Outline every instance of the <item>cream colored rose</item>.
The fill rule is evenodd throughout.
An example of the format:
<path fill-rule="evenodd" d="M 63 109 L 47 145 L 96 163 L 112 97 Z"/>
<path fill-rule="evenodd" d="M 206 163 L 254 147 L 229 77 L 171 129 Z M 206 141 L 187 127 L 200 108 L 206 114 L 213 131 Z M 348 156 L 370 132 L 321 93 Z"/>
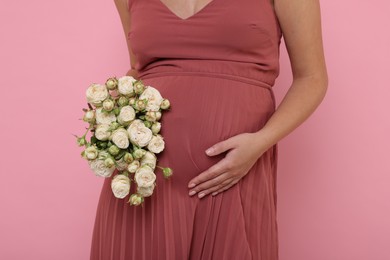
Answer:
<path fill-rule="evenodd" d="M 145 146 L 149 143 L 153 136 L 151 129 L 145 126 L 142 120 L 138 119 L 134 119 L 127 129 L 129 136 L 131 142 L 140 147 L 144 147 Z"/>
<path fill-rule="evenodd" d="M 139 160 L 135 160 L 133 161 L 128 165 L 127 170 L 132 173 L 135 173 L 140 166 L 140 162 Z"/>
<path fill-rule="evenodd" d="M 87 88 L 86 93 L 87 101 L 95 106 L 101 106 L 103 101 L 107 98 L 109 94 L 107 89 L 105 85 L 97 84 L 98 83 L 93 83 Z"/>
<path fill-rule="evenodd" d="M 85 149 L 84 153 L 86 158 L 86 159 L 91 160 L 93 160 L 97 158 L 98 154 L 98 150 L 96 146 L 92 145 Z"/>
<path fill-rule="evenodd" d="M 146 86 L 146 88 L 143 92 L 139 97 L 139 99 L 147 99 L 148 101 L 145 109 L 148 111 L 158 111 L 163 100 L 163 98 L 160 93 L 157 89 L 151 86 Z"/>
<path fill-rule="evenodd" d="M 112 142 L 118 147 L 122 149 L 126 149 L 129 145 L 130 143 L 127 130 L 121 127 L 113 131 L 112 136 Z"/>
<path fill-rule="evenodd" d="M 142 166 L 143 165 L 147 165 L 151 167 L 154 170 L 156 166 L 157 160 L 157 158 L 155 154 L 149 151 L 147 151 L 143 157 L 142 157 L 140 162 Z"/>
<path fill-rule="evenodd" d="M 138 187 L 149 187 L 154 184 L 155 180 L 156 180 L 156 176 L 151 167 L 147 165 L 143 165 L 139 167 L 135 173 L 134 177 Z"/>
<path fill-rule="evenodd" d="M 129 164 L 122 158 L 124 157 L 120 158 L 122 159 L 116 160 L 116 167 L 119 171 L 123 171 L 127 169 Z"/>
<path fill-rule="evenodd" d="M 111 182 L 111 188 L 115 197 L 118 198 L 122 199 L 128 195 L 130 190 L 130 180 L 126 175 L 122 174 L 118 174 L 114 176 Z"/>
<path fill-rule="evenodd" d="M 123 76 L 118 79 L 118 89 L 119 93 L 123 95 L 128 96 L 132 95 L 134 93 L 134 89 L 133 84 L 136 80 L 134 77 L 130 76 Z"/>
<path fill-rule="evenodd" d="M 108 112 L 102 112 L 102 108 L 97 108 L 96 111 L 96 123 L 99 124 L 109 124 L 116 121 L 116 117 L 114 113 L 112 112 L 106 113 Z"/>
<path fill-rule="evenodd" d="M 155 187 L 156 185 L 154 184 L 148 187 L 142 187 L 138 186 L 137 189 L 137 193 L 142 196 L 144 197 L 148 197 L 152 195 Z"/>
<path fill-rule="evenodd" d="M 127 105 L 122 107 L 118 116 L 118 122 L 123 125 L 129 125 L 130 122 L 135 119 L 136 114 L 134 108 L 131 106 Z"/>
<path fill-rule="evenodd" d="M 98 124 L 95 130 L 95 137 L 99 140 L 104 141 L 109 140 L 110 136 L 111 136 L 110 125 L 106 124 L 100 124 L 99 126 Z"/>
<path fill-rule="evenodd" d="M 165 146 L 165 143 L 163 137 L 159 134 L 155 135 L 154 135 L 151 140 L 148 144 L 147 146 L 148 150 L 154 153 L 159 153 L 164 150 Z"/>
<path fill-rule="evenodd" d="M 97 176 L 106 178 L 110 177 L 115 170 L 115 166 L 111 167 L 107 167 L 105 164 L 105 160 L 99 159 L 94 159 L 96 160 L 88 161 L 88 162 L 91 169 L 94 173 Z"/>

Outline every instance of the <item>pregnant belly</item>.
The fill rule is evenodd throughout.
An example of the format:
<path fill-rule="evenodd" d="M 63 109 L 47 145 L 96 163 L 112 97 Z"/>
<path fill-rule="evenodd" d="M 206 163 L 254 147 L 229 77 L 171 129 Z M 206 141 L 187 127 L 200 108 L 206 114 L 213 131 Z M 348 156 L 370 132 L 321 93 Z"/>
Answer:
<path fill-rule="evenodd" d="M 171 167 L 175 170 L 179 170 L 180 177 L 176 176 L 175 178 L 182 178 L 183 184 L 192 178 L 216 163 L 224 157 L 225 153 L 210 157 L 205 154 L 205 150 L 216 143 L 241 133 L 258 131 L 267 121 L 274 111 L 274 103 L 271 91 L 269 89 L 251 84 L 229 79 L 212 77 L 199 77 L 191 75 L 165 75 L 141 79 L 145 85 L 150 85 L 159 90 L 163 97 L 169 99 L 171 104 L 170 110 L 163 113 L 161 120 L 161 133 L 165 141 L 165 149 L 158 157 L 161 165 Z"/>

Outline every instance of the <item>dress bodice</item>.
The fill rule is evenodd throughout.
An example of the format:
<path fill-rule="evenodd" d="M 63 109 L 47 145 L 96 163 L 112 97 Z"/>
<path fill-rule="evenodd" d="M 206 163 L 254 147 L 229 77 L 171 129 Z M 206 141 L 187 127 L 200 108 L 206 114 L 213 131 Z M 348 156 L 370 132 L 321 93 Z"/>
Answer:
<path fill-rule="evenodd" d="M 131 14 L 131 28 L 127 36 L 131 49 L 137 60 L 135 67 L 140 77 L 160 72 L 175 71 L 191 71 L 230 74 L 241 74 L 236 76 L 245 77 L 261 81 L 269 85 L 273 85 L 279 73 L 279 49 L 282 33 L 272 5 L 269 0 L 213 0 L 195 14 L 185 19 L 180 18 L 159 0 L 128 0 L 128 10 Z"/>

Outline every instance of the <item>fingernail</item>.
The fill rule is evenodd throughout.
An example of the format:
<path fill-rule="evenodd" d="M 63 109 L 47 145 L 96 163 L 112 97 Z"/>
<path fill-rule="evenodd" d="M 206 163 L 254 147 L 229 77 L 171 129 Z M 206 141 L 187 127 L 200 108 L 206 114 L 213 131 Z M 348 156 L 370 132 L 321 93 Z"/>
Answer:
<path fill-rule="evenodd" d="M 207 155 L 208 154 L 211 154 L 213 150 L 214 149 L 210 148 L 206 150 Z"/>
<path fill-rule="evenodd" d="M 204 197 L 206 195 L 203 193 L 201 193 L 197 196 L 200 198 Z"/>
<path fill-rule="evenodd" d="M 193 188 L 195 185 L 195 183 L 190 183 L 188 186 L 188 188 Z"/>
<path fill-rule="evenodd" d="M 197 192 L 193 190 L 194 191 L 189 192 L 190 197 L 191 196 L 195 194 Z"/>

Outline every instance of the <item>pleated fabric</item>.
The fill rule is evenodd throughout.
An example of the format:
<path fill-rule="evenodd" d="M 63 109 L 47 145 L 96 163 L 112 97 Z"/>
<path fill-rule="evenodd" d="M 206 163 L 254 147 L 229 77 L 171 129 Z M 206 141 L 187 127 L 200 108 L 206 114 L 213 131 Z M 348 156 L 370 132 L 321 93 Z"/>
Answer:
<path fill-rule="evenodd" d="M 165 147 L 164 151 L 158 155 L 157 165 L 173 168 L 174 174 L 169 180 L 163 178 L 161 171 L 157 170 L 157 185 L 152 196 L 145 198 L 144 207 L 130 206 L 127 202 L 129 195 L 123 199 L 114 198 L 111 188 L 111 181 L 116 172 L 104 181 L 98 203 L 91 244 L 90 259 L 95 260 L 236 260 L 278 260 L 278 240 L 276 179 L 277 169 L 277 145 L 273 146 L 260 157 L 246 175 L 235 185 L 216 196 L 208 195 L 200 200 L 196 195 L 189 197 L 187 185 L 190 180 L 222 159 L 227 152 L 214 156 L 206 156 L 205 150 L 216 143 L 238 134 L 259 131 L 275 111 L 275 100 L 272 87 L 279 72 L 278 60 L 281 31 L 269 0 L 254 0 L 232 1 L 214 0 L 195 15 L 185 20 L 178 17 L 159 0 L 129 0 L 132 27 L 128 39 L 133 52 L 137 59 L 136 67 L 139 77 L 145 84 L 157 88 L 164 97 L 171 101 L 171 109 L 163 114 L 161 121 Z M 130 194 L 136 190 L 133 183 Z"/>

